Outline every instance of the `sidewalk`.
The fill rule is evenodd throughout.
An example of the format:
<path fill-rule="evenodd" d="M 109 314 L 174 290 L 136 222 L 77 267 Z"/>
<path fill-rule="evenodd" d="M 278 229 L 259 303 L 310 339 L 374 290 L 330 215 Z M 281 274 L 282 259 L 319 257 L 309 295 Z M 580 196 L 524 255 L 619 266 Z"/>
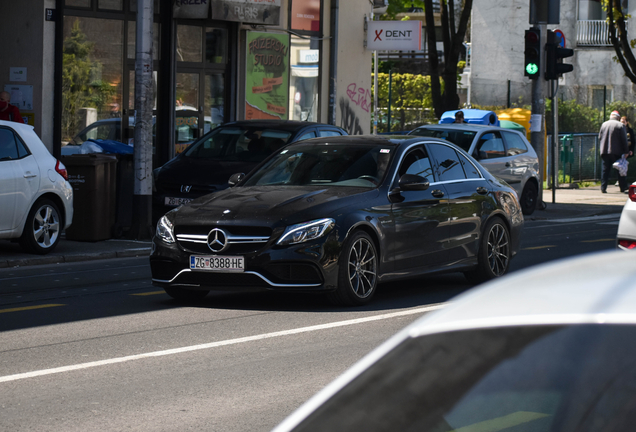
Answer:
<path fill-rule="evenodd" d="M 0 240 L 0 268 L 7 268 L 46 264 L 66 263 L 126 257 L 149 256 L 151 243 L 147 241 L 138 241 L 115 239 L 96 242 L 88 242 L 68 241 L 63 237 L 54 252 L 43 256 L 26 254 L 20 248 L 18 244 Z M 537 210 L 531 215 L 526 217 L 526 221 L 541 220 L 552 220 L 609 215 L 619 216 L 627 199 L 627 195 L 620 192 L 618 186 L 608 186 L 608 193 L 602 194 L 599 186 L 582 189 L 556 189 L 556 203 L 552 204 L 552 190 L 544 190 L 543 200 L 548 206 L 543 210 Z"/>

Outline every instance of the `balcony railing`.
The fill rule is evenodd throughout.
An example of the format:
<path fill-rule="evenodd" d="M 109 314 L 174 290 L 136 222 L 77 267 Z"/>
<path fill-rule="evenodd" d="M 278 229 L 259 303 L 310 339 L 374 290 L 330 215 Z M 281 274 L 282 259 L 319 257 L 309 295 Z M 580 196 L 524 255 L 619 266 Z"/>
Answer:
<path fill-rule="evenodd" d="M 577 46 L 611 46 L 609 35 L 609 28 L 608 23 L 604 20 L 579 20 L 577 23 Z"/>

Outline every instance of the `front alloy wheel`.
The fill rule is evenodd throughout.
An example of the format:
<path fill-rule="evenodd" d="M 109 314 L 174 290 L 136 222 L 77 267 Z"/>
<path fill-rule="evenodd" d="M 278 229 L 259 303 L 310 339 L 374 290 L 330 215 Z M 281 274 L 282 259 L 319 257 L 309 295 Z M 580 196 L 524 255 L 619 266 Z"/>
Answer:
<path fill-rule="evenodd" d="M 369 235 L 362 231 L 357 231 L 350 236 L 345 243 L 339 261 L 340 266 L 338 286 L 336 291 L 330 294 L 330 300 L 336 304 L 353 306 L 367 304 L 375 292 L 377 287 L 378 275 L 378 258 L 375 245 Z"/>

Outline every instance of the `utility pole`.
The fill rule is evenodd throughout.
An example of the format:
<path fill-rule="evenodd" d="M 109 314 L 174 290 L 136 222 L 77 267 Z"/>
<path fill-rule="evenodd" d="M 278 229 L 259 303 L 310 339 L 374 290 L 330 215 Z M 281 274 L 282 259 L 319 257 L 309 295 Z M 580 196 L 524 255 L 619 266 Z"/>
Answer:
<path fill-rule="evenodd" d="M 536 209 L 544 209 L 543 192 L 543 181 L 545 178 L 545 132 L 545 101 L 544 97 L 545 93 L 546 82 L 540 75 L 537 79 L 532 80 L 531 132 L 531 144 L 537 154 L 539 162 L 539 177 L 540 181 L 537 198 Z M 539 58 L 543 61 L 545 51 L 544 46 L 547 36 L 547 24 L 538 24 L 540 36 L 539 53 Z"/>
<path fill-rule="evenodd" d="M 152 55 L 153 49 L 153 0 L 137 0 L 135 80 L 135 98 L 134 167 L 134 180 L 133 213 L 131 236 L 139 240 L 151 238 L 153 233 L 152 225 L 152 114 L 154 99 L 152 85 L 153 61 Z"/>

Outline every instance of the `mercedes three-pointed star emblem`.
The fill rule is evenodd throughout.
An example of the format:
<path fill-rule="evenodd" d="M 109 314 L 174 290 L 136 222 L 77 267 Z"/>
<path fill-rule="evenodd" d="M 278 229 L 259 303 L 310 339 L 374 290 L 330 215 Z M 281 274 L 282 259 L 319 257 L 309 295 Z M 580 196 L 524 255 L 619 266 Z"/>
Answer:
<path fill-rule="evenodd" d="M 209 232 L 207 240 L 208 247 L 215 253 L 219 253 L 225 250 L 229 245 L 229 244 L 226 232 L 223 230 L 218 228 L 214 228 Z"/>

